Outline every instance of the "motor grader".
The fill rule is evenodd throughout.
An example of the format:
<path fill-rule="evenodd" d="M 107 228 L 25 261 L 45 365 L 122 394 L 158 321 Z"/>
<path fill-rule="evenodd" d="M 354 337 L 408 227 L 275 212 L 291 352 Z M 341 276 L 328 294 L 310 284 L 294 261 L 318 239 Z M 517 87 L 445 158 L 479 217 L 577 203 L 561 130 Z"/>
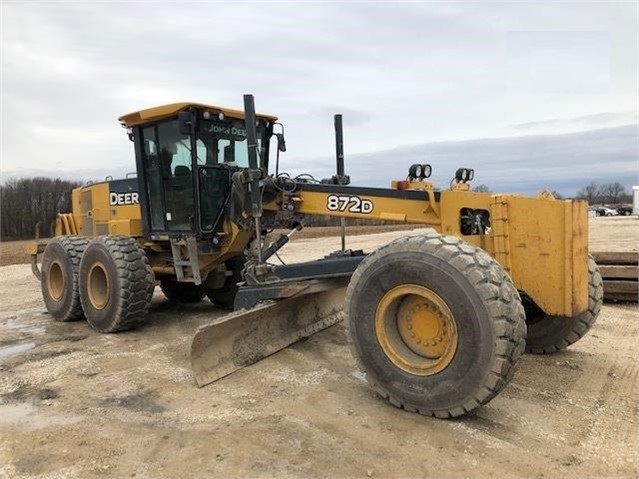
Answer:
<path fill-rule="evenodd" d="M 440 418 L 461 416 L 490 401 L 510 381 L 523 350 L 546 354 L 572 345 L 590 329 L 598 314 L 603 297 L 601 276 L 588 251 L 587 203 L 577 200 L 558 201 L 547 191 L 535 197 L 471 192 L 472 169 L 457 168 L 449 188 L 437 189 L 429 180 L 431 165 L 410 165 L 406 179 L 392 181 L 390 188 L 353 187 L 345 174 L 341 116 L 335 116 L 337 171 L 333 177 L 317 180 L 307 174 L 294 177 L 279 171 L 279 155 L 286 150 L 283 127 L 275 116 L 255 113 L 253 97 L 245 94 L 243 111 L 196 103 L 169 104 L 128 114 L 119 118 L 135 148 L 137 177 L 89 184 L 72 191 L 73 212 L 58 214 L 53 240 L 31 246 L 34 273 L 40 278 L 45 306 L 54 320 L 68 321 L 85 317 L 91 328 L 104 333 L 122 332 L 143 322 L 157 282 L 170 302 L 199 301 L 206 295 L 213 303 L 236 310 L 199 328 L 192 341 L 191 362 L 197 385 L 206 385 L 345 318 L 354 354 L 369 383 L 395 406 Z M 306 218 L 316 215 L 418 224 L 428 227 L 423 234 L 402 237 L 370 253 L 344 248 L 316 261 L 276 265 L 269 261 L 305 223 Z M 290 231 L 268 242 L 269 232 L 283 228 Z M 42 252 L 41 269 L 36 262 Z"/>

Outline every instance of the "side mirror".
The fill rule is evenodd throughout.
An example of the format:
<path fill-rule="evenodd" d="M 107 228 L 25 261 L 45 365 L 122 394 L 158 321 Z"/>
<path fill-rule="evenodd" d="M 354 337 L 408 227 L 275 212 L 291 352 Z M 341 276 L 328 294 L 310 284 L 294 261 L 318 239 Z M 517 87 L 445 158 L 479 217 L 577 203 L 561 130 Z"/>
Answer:
<path fill-rule="evenodd" d="M 275 134 L 277 138 L 278 150 L 281 152 L 286 152 L 286 145 L 284 135 L 283 133 L 275 133 Z"/>
<path fill-rule="evenodd" d="M 195 116 L 189 111 L 180 112 L 178 117 L 179 129 L 180 134 L 186 135 L 190 135 L 194 131 L 195 123 Z"/>

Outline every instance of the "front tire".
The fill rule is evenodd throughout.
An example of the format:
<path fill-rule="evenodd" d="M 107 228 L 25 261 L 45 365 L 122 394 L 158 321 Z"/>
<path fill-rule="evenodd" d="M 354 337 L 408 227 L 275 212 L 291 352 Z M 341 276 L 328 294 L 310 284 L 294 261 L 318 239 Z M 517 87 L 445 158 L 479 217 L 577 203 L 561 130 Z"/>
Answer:
<path fill-rule="evenodd" d="M 60 236 L 51 240 L 47 245 L 44 251 L 41 268 L 41 286 L 43 298 L 47 310 L 54 320 L 64 322 L 83 318 L 83 312 L 80 300 L 80 292 L 78 276 L 80 261 L 83 253 L 89 241 L 87 238 L 78 236 Z"/>
<path fill-rule="evenodd" d="M 134 328 L 148 312 L 154 288 L 153 273 L 145 253 L 135 239 L 129 237 L 108 235 L 95 238 L 87 247 L 81 260 L 79 273 L 81 302 L 89 325 L 95 330 L 105 333 L 114 333 Z"/>
<path fill-rule="evenodd" d="M 518 293 L 508 276 L 497 262 L 482 250 L 453 237 L 430 233 L 425 235 L 401 238 L 379 249 L 367 257 L 356 270 L 347 289 L 345 305 L 353 352 L 369 381 L 378 392 L 395 406 L 426 415 L 447 418 L 466 414 L 493 399 L 510 380 L 524 348 L 526 331 L 524 311 Z"/>
<path fill-rule="evenodd" d="M 588 310 L 581 314 L 571 318 L 546 315 L 541 309 L 531 302 L 527 307 L 527 322 L 528 334 L 525 351 L 537 354 L 548 354 L 563 350 L 583 337 L 593 326 L 600 311 L 603 301 L 603 281 L 598 266 L 590 255 L 588 261 L 589 285 L 589 293 Z"/>

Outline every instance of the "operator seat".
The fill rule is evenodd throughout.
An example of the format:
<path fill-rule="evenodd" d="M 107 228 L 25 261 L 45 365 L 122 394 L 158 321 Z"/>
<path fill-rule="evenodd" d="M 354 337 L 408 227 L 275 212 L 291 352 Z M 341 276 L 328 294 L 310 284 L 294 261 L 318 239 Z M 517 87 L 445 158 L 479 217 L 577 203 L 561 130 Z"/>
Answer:
<path fill-rule="evenodd" d="M 184 165 L 177 165 L 175 168 L 175 172 L 174 172 L 176 180 L 180 179 L 178 180 L 190 179 L 191 175 L 191 171 L 189 167 Z"/>
<path fill-rule="evenodd" d="M 171 163 L 172 165 L 174 155 L 177 153 L 177 146 L 174 144 L 169 144 L 162 147 L 159 154 L 160 166 L 163 179 L 164 178 L 171 178 Z"/>
<path fill-rule="evenodd" d="M 186 227 L 190 223 L 189 218 L 194 214 L 194 201 L 192 187 L 192 179 L 191 170 L 188 166 L 182 165 L 175 166 L 174 175 L 172 182 L 172 191 L 174 203 L 173 202 L 176 216 L 176 222 L 182 223 Z"/>

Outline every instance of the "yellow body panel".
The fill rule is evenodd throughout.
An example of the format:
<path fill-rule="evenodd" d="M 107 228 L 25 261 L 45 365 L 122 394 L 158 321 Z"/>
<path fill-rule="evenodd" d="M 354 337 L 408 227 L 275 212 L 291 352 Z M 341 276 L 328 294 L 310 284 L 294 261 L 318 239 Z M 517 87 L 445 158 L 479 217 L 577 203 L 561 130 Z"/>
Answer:
<path fill-rule="evenodd" d="M 410 223 L 419 223 L 436 226 L 441 223 L 437 215 L 432 211 L 428 210 L 427 195 L 426 191 L 422 200 L 410 200 L 372 196 L 357 194 L 362 200 L 374 202 L 374 209 L 369 213 L 356 213 L 345 211 L 332 211 L 327 209 L 327 198 L 330 194 L 325 192 L 304 191 L 298 195 L 299 200 L 295 200 L 296 212 L 311 215 L 322 215 L 353 218 L 361 218 L 371 220 L 387 219 L 394 221 Z M 264 209 L 278 210 L 279 206 L 275 203 L 264 204 Z"/>
<path fill-rule="evenodd" d="M 179 112 L 187 110 L 191 107 L 207 110 L 214 114 L 221 113 L 228 117 L 239 119 L 244 119 L 244 111 L 212 105 L 197 103 L 181 102 L 177 103 L 169 104 L 133 112 L 122 116 L 118 120 L 125 126 L 131 128 L 131 127 L 176 116 Z M 273 122 L 277 120 L 277 116 L 266 114 L 256 114 L 256 117 L 262 119 Z"/>
<path fill-rule="evenodd" d="M 77 188 L 72 191 L 72 211 L 73 219 L 75 223 L 78 234 L 82 234 L 82 227 L 81 229 L 82 221 L 81 205 L 80 201 L 82 188 Z"/>
<path fill-rule="evenodd" d="M 264 210 L 279 211 L 285 201 L 294 205 L 295 212 L 302 215 L 323 215 L 418 224 L 430 227 L 441 233 L 460 237 L 469 243 L 485 250 L 497 260 L 511 277 L 517 288 L 531 297 L 549 315 L 573 317 L 588 309 L 587 207 L 584 201 L 559 201 L 548 195 L 529 197 L 514 195 L 496 195 L 459 190 L 435 191 L 430 182 L 410 182 L 411 193 L 410 198 L 394 196 L 390 190 L 372 190 L 354 188 L 345 190 L 342 186 L 338 192 L 301 190 L 292 194 L 282 193 L 273 201 L 264 205 Z M 59 214 L 55 234 L 78 234 L 91 237 L 103 234 L 116 234 L 142 238 L 143 232 L 139 204 L 109 205 L 109 183 L 104 182 L 83 187 L 73 191 L 73 214 Z M 228 219 L 223 222 L 220 249 L 214 253 L 200 256 L 199 265 L 203 275 L 219 267 L 224 261 L 241 253 L 252 237 L 252 232 L 242 230 Z M 465 208 L 486 211 L 490 216 L 490 229 L 485 235 L 461 235 L 460 211 Z M 161 255 L 151 261 L 156 272 L 171 274 L 172 268 Z M 358 207 L 352 209 L 352 203 L 339 202 L 357 195 Z"/>
<path fill-rule="evenodd" d="M 55 232 L 56 236 L 63 235 L 79 235 L 91 237 L 104 234 L 129 236 L 142 239 L 143 235 L 143 227 L 141 217 L 141 210 L 139 204 L 119 205 L 109 205 L 109 184 L 105 182 L 89 185 L 73 190 L 72 195 L 73 213 L 58 214 Z M 235 224 L 227 220 L 222 224 L 222 229 L 220 249 L 213 254 L 203 255 L 199 258 L 201 272 L 205 274 L 215 269 L 226 260 L 241 253 L 252 238 L 252 233 L 240 230 Z M 159 253 L 171 250 L 161 246 L 159 242 L 169 242 L 169 235 L 163 235 L 154 241 L 140 241 L 141 245 L 147 250 Z M 167 274 L 174 274 L 173 266 L 167 265 L 161 255 L 156 258 L 150 258 L 152 266 L 156 273 Z"/>
<path fill-rule="evenodd" d="M 493 255 L 502 265 L 511 276 L 518 289 L 526 292 L 548 314 L 573 317 L 587 309 L 588 303 L 588 286 L 587 211 L 585 203 L 581 201 L 565 201 L 541 200 L 534 198 L 500 195 L 499 200 L 505 202 L 508 214 L 503 221 L 497 221 L 507 227 L 492 228 L 491 235 L 493 239 Z M 493 215 L 493 225 L 497 224 Z M 495 229 L 501 230 L 498 235 Z"/>
<path fill-rule="evenodd" d="M 74 189 L 72 193 L 72 200 L 73 212 L 57 214 L 55 232 L 56 236 L 63 235 L 72 235 L 95 236 L 103 234 L 125 235 L 135 237 L 141 237 L 143 233 L 140 208 L 139 204 L 121 205 L 109 205 L 109 183 L 97 183 Z"/>
<path fill-rule="evenodd" d="M 496 259 L 510 276 L 517 288 L 530 296 L 547 314 L 572 317 L 585 311 L 588 305 L 587 207 L 584 201 L 559 201 L 547 196 L 535 198 L 512 195 L 495 195 L 458 190 L 438 192 L 440 201 L 435 201 L 435 191 L 425 186 L 423 200 L 359 194 L 355 187 L 352 192 L 363 202 L 369 202 L 373 205 L 368 213 L 351 212 L 348 208 L 334 210 L 328 209 L 329 197 L 334 193 L 301 190 L 290 199 L 297 213 L 308 215 L 320 215 L 377 220 L 385 220 L 426 225 L 441 233 L 460 237 L 465 241 L 483 249 Z M 490 213 L 491 229 L 486 235 L 461 235 L 460 212 L 462 208 L 485 210 Z M 281 207 L 276 201 L 265 205 L 265 209 L 277 210 Z"/>
<path fill-rule="evenodd" d="M 123 219 L 121 220 L 110 220 L 108 223 L 108 234 L 115 235 L 123 235 L 127 236 L 138 237 L 142 236 L 142 223 L 140 219 Z"/>

